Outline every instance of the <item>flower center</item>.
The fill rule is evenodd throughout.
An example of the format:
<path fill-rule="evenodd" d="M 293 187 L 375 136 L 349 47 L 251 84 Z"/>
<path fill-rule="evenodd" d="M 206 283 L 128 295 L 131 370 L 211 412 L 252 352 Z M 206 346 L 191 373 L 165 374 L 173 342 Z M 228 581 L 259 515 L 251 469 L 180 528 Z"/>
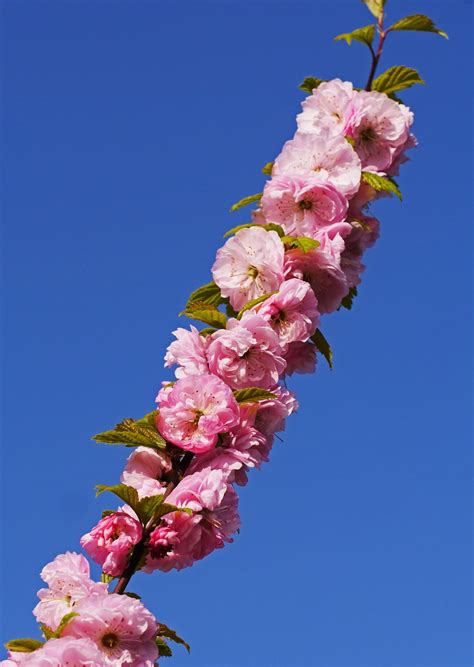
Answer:
<path fill-rule="evenodd" d="M 313 206 L 313 202 L 309 200 L 303 200 L 298 203 L 299 208 L 303 210 L 311 210 Z"/>
<path fill-rule="evenodd" d="M 363 141 L 369 142 L 374 141 L 377 137 L 377 136 L 373 128 L 369 126 L 369 127 L 364 128 L 360 133 L 360 139 Z"/>
<path fill-rule="evenodd" d="M 113 633 L 107 633 L 102 637 L 101 642 L 104 647 L 111 649 L 115 648 L 119 642 L 119 638 Z"/>
<path fill-rule="evenodd" d="M 251 265 L 248 267 L 247 274 L 247 275 L 253 279 L 254 279 L 258 276 L 259 272 L 257 268 Z"/>
<path fill-rule="evenodd" d="M 193 423 L 194 424 L 197 426 L 199 423 L 200 418 L 204 415 L 204 412 L 200 410 L 195 410 L 194 413 L 195 415 Z"/>

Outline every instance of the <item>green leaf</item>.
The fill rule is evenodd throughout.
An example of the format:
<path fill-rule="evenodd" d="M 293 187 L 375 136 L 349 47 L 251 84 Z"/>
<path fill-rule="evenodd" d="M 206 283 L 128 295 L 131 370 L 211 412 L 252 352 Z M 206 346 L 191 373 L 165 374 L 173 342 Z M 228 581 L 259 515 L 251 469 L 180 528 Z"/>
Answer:
<path fill-rule="evenodd" d="M 155 638 L 157 648 L 158 648 L 159 653 L 159 657 L 171 657 L 172 655 L 172 651 L 168 644 L 163 640 L 159 637 Z"/>
<path fill-rule="evenodd" d="M 141 600 L 141 596 L 133 592 L 130 592 L 128 591 L 124 593 L 123 594 L 129 597 L 134 599 Z"/>
<path fill-rule="evenodd" d="M 157 630 L 159 637 L 164 637 L 184 646 L 187 650 L 189 654 L 190 651 L 190 647 L 188 643 L 183 639 L 173 630 L 164 624 L 159 622 Z"/>
<path fill-rule="evenodd" d="M 96 485 L 96 497 L 105 492 L 111 492 L 135 510 L 139 503 L 139 499 L 137 490 L 130 486 L 123 484 L 109 485 L 111 486 L 99 484 L 100 485 Z"/>
<path fill-rule="evenodd" d="M 269 223 L 262 225 L 251 222 L 239 225 L 229 230 L 225 233 L 224 238 L 235 234 L 241 230 L 252 227 L 261 227 L 267 231 L 276 231 L 280 237 L 283 237 L 285 233 L 283 229 L 280 225 L 273 223 Z"/>
<path fill-rule="evenodd" d="M 218 329 L 226 327 L 227 319 L 226 315 L 213 306 L 206 307 L 206 304 L 200 304 L 197 302 L 189 304 L 182 314 L 186 315 L 188 318 L 197 320 L 209 325 L 210 326 Z"/>
<path fill-rule="evenodd" d="M 238 312 L 237 317 L 240 320 L 243 314 L 255 306 L 267 300 L 271 296 L 277 293 L 279 291 L 277 290 L 264 294 L 250 301 Z"/>
<path fill-rule="evenodd" d="M 447 39 L 448 39 L 447 33 L 436 26 L 432 19 L 425 15 L 419 14 L 406 16 L 392 25 L 388 30 L 397 30 L 420 31 L 435 33 Z"/>
<path fill-rule="evenodd" d="M 205 337 L 205 336 L 213 334 L 217 329 L 211 327 L 207 327 L 199 331 L 199 335 Z"/>
<path fill-rule="evenodd" d="M 311 77 L 306 77 L 303 81 L 299 86 L 300 89 L 311 94 L 318 86 L 326 80 L 313 77 L 309 76 Z"/>
<path fill-rule="evenodd" d="M 61 637 L 61 635 L 64 629 L 65 629 L 72 619 L 79 616 L 79 614 L 75 612 L 71 612 L 63 616 L 55 632 L 55 637 L 57 638 Z"/>
<path fill-rule="evenodd" d="M 262 401 L 277 398 L 277 396 L 272 392 L 255 387 L 250 387 L 240 390 L 234 391 L 234 397 L 238 403 L 250 403 Z"/>
<path fill-rule="evenodd" d="M 94 435 L 92 439 L 98 442 L 109 444 L 122 444 L 130 447 L 143 446 L 162 449 L 166 447 L 166 442 L 157 429 L 155 419 L 157 412 L 155 411 L 147 414 L 144 418 L 137 420 L 128 418 L 116 425 L 115 429 L 107 431 Z"/>
<path fill-rule="evenodd" d="M 320 246 L 320 242 L 312 238 L 303 236 L 299 237 L 287 236 L 283 236 L 281 240 L 286 245 L 290 247 L 297 248 L 301 250 L 306 253 Z"/>
<path fill-rule="evenodd" d="M 362 0 L 372 14 L 377 18 L 381 15 L 386 2 L 386 0 Z"/>
<path fill-rule="evenodd" d="M 388 69 L 374 80 L 372 86 L 372 90 L 384 93 L 388 95 L 397 91 L 406 89 L 416 84 L 424 84 L 425 82 L 420 76 L 417 70 L 403 66 L 395 66 Z"/>
<path fill-rule="evenodd" d="M 362 28 L 356 29 L 349 33 L 344 33 L 337 36 L 333 39 L 336 41 L 344 40 L 350 46 L 353 40 L 363 43 L 369 46 L 371 46 L 373 42 L 375 29 L 375 24 L 371 24 Z"/>
<path fill-rule="evenodd" d="M 230 209 L 231 212 L 238 210 L 243 207 L 256 202 L 260 200 L 262 196 L 263 193 L 259 193 L 245 197 L 238 202 L 232 205 Z"/>
<path fill-rule="evenodd" d="M 137 514 L 142 522 L 142 523 L 146 524 L 148 520 L 154 516 L 158 509 L 163 503 L 164 499 L 164 493 L 163 495 L 149 496 L 142 498 L 134 509 Z"/>
<path fill-rule="evenodd" d="M 261 170 L 263 174 L 271 176 L 273 167 L 274 166 L 274 162 L 273 161 L 265 164 L 265 165 Z"/>
<path fill-rule="evenodd" d="M 55 638 L 55 632 L 52 630 L 53 629 L 45 624 L 40 624 L 40 628 L 46 641 L 50 639 Z"/>
<path fill-rule="evenodd" d="M 201 286 L 191 293 L 188 300 L 188 304 L 191 302 L 196 302 L 196 301 L 216 306 L 222 302 L 222 298 L 221 293 L 219 288 L 214 281 L 213 281 Z"/>
<path fill-rule="evenodd" d="M 30 653 L 40 648 L 44 645 L 44 642 L 39 641 L 34 639 L 26 638 L 21 638 L 19 639 L 12 640 L 4 644 L 7 650 L 13 652 L 26 653 Z"/>
<path fill-rule="evenodd" d="M 343 307 L 347 309 L 347 310 L 351 310 L 353 305 L 353 301 L 355 297 L 356 297 L 358 292 L 356 287 L 351 287 L 349 290 L 348 294 L 342 299 L 341 303 L 341 307 Z"/>
<path fill-rule="evenodd" d="M 330 368 L 332 369 L 333 365 L 332 361 L 333 357 L 331 348 L 328 342 L 322 333 L 318 328 L 311 338 L 317 349 L 323 356 L 326 360 Z"/>
<path fill-rule="evenodd" d="M 391 194 L 396 195 L 402 201 L 402 195 L 399 189 L 397 184 L 393 178 L 386 176 L 382 176 L 369 172 L 362 172 L 362 180 L 370 186 L 377 191 L 385 191 Z"/>

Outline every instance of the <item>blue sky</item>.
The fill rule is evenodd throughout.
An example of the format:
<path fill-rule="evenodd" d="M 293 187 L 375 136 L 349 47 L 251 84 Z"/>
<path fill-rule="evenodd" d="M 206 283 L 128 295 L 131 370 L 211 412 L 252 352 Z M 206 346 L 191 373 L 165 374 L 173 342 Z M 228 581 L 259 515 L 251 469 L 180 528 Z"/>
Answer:
<path fill-rule="evenodd" d="M 93 484 L 116 481 L 128 450 L 91 443 L 90 436 L 127 416 L 140 416 L 150 409 L 164 373 L 161 360 L 188 292 L 209 279 L 210 266 L 225 229 L 246 220 L 247 213 L 228 214 L 229 204 L 262 188 L 260 169 L 292 134 L 302 94 L 297 86 L 304 76 L 343 77 L 364 84 L 369 64 L 365 47 L 332 42 L 333 35 L 370 22 L 370 15 L 358 0 L 81 2 L 3 1 L 3 261 L 4 273 L 3 324 L 2 641 L 35 633 L 32 615 L 40 568 L 59 552 L 74 548 L 109 500 L 94 500 Z M 368 267 L 354 310 L 334 314 L 322 325 L 336 355 L 333 373 L 321 362 L 317 376 L 293 379 L 302 407 L 273 451 L 272 460 L 241 493 L 242 530 L 235 543 L 183 573 L 137 577 L 132 587 L 164 622 L 176 628 L 193 646 L 190 658 L 177 648 L 174 667 L 468 667 L 471 663 L 471 468 L 469 406 L 471 211 L 469 207 L 472 104 L 469 82 L 471 3 L 463 0 L 388 0 L 390 18 L 424 11 L 450 34 L 450 42 L 431 35 L 401 33 L 390 38 L 381 66 L 400 64 L 417 67 L 427 83 L 402 96 L 417 114 L 415 129 L 421 143 L 399 179 L 405 202 L 382 201 L 374 209 L 382 222 L 382 239 L 367 256 Z"/>

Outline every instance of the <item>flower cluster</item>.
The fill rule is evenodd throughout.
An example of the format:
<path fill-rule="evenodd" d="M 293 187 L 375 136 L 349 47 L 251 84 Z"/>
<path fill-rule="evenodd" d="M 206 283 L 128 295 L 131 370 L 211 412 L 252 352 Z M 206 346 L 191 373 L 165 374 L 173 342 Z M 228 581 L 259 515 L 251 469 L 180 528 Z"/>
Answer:
<path fill-rule="evenodd" d="M 270 175 L 261 194 L 246 198 L 232 208 L 258 202 L 247 223 L 229 231 L 212 267 L 212 281 L 193 292 L 184 311 L 189 318 L 208 325 L 204 328 L 178 328 L 165 354 L 165 368 L 174 367 L 175 381 L 163 381 L 156 398 L 157 408 L 140 420 L 126 419 L 111 430 L 94 436 L 97 441 L 133 447 L 118 484 L 98 487 L 98 493 L 109 490 L 122 501 L 116 509 L 103 511 L 102 519 L 81 538 L 81 546 L 102 570 L 101 583 L 92 581 L 88 561 L 81 555 L 69 552 L 58 556 L 40 572 L 47 586 L 38 591 L 39 602 L 33 610 L 45 640 L 20 639 L 7 643 L 8 658 L 0 664 L 42 667 L 103 667 L 108 666 L 155 667 L 160 656 L 171 656 L 169 640 L 187 645 L 174 631 L 158 621 L 135 594 L 124 592 L 135 572 L 171 571 L 188 567 L 232 541 L 240 526 L 237 487 L 247 484 L 249 471 L 267 462 L 277 434 L 285 429 L 286 419 L 298 409 L 297 400 L 285 383 L 295 373 L 314 373 L 319 355 L 331 363 L 331 349 L 319 328 L 323 315 L 351 306 L 364 271 L 363 256 L 379 237 L 379 222 L 367 210 L 372 201 L 389 194 L 400 194 L 394 178 L 417 141 L 411 132 L 413 113 L 392 94 L 416 81 L 416 71 L 397 66 L 386 73 L 388 94 L 370 90 L 383 43 L 390 29 L 415 29 L 443 34 L 427 16 L 407 17 L 384 32 L 383 7 L 365 2 L 378 16 L 379 47 L 377 56 L 372 47 L 375 24 L 339 38 L 360 40 L 369 46 L 374 60 L 366 91 L 338 79 L 325 82 L 310 78 L 303 83 L 310 95 L 303 101 L 295 135 L 263 172 Z M 376 80 L 378 91 L 383 90 L 383 81 Z"/>

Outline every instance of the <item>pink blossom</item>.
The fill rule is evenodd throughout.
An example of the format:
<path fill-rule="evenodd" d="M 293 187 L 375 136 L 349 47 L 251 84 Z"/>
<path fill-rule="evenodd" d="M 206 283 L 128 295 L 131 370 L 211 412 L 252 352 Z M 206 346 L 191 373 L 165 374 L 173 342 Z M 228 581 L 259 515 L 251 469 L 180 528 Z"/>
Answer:
<path fill-rule="evenodd" d="M 150 536 L 148 556 L 143 569 L 148 572 L 158 569 L 167 571 L 173 568 L 178 569 L 191 565 L 195 561 L 203 558 L 217 548 L 222 548 L 226 542 L 231 542 L 233 533 L 239 528 L 240 522 L 237 511 L 238 498 L 235 492 L 227 482 L 223 471 L 206 468 L 192 474 L 185 476 L 168 497 L 168 501 L 176 506 L 193 510 L 194 514 L 190 516 L 177 512 L 163 516 L 162 524 L 156 528 Z"/>
<path fill-rule="evenodd" d="M 220 287 L 222 295 L 229 298 L 234 309 L 239 310 L 249 301 L 278 288 L 283 279 L 283 267 L 284 247 L 277 233 L 273 231 L 268 232 L 259 226 L 254 226 L 239 231 L 224 244 L 218 251 L 212 271 L 215 282 Z"/>
<path fill-rule="evenodd" d="M 125 595 L 111 594 L 103 598 L 81 600 L 76 610 L 80 613 L 69 622 L 64 631 L 64 636 L 68 636 L 92 640 L 101 652 L 104 665 L 116 667 L 123 665 L 129 665 L 135 667 L 153 667 L 158 656 L 158 650 L 155 642 L 158 626 L 155 618 L 144 606 L 141 602 Z"/>
<path fill-rule="evenodd" d="M 321 83 L 302 104 L 303 111 L 297 117 L 298 129 L 303 132 L 321 134 L 328 130 L 331 135 L 339 135 L 344 136 L 352 114 L 352 103 L 354 95 L 352 84 L 348 82 L 344 82 L 339 79 Z"/>
<path fill-rule="evenodd" d="M 234 389 L 239 389 L 252 386 L 267 389 L 278 381 L 279 376 L 285 370 L 285 363 L 282 357 L 278 336 L 271 328 L 266 320 L 251 312 L 246 312 L 240 321 L 233 318 L 228 320 L 226 329 L 219 330 L 212 334 L 208 350 L 209 365 L 211 372 L 218 376 Z"/>
<path fill-rule="evenodd" d="M 303 374 L 314 373 L 316 368 L 316 349 L 315 345 L 309 342 L 292 342 L 288 347 L 285 353 L 285 359 L 287 363 L 286 375 L 292 376 L 294 373 Z"/>
<path fill-rule="evenodd" d="M 181 328 L 177 328 L 173 333 L 177 340 L 172 342 L 168 347 L 165 357 L 165 366 L 170 367 L 174 365 L 178 365 L 175 374 L 177 378 L 181 378 L 192 375 L 200 375 L 208 372 L 208 367 L 206 355 L 206 336 L 200 336 L 198 331 L 194 326 L 190 326 L 191 331 Z"/>
<path fill-rule="evenodd" d="M 246 406 L 247 415 L 242 420 L 244 425 L 252 426 L 268 438 L 272 438 L 274 434 L 285 429 L 286 418 L 298 410 L 299 406 L 294 394 L 282 386 L 272 387 L 272 391 L 277 397 Z"/>
<path fill-rule="evenodd" d="M 390 166 L 398 148 L 404 144 L 408 138 L 409 128 L 413 121 L 412 115 L 408 108 L 390 99 L 384 93 L 361 91 L 354 98 L 354 111 L 348 131 L 348 135 L 355 141 L 355 149 L 360 158 L 363 169 L 370 171 L 378 171 L 385 172 Z"/>
<path fill-rule="evenodd" d="M 361 177 L 361 167 L 359 158 L 351 146 L 343 137 L 326 134 L 317 135 L 297 132 L 294 138 L 285 144 L 281 153 L 276 160 L 273 169 L 273 178 L 288 175 L 299 175 L 305 177 L 317 175 L 320 180 L 324 180 L 331 184 L 343 195 L 348 197 L 354 194 L 358 189 Z"/>
<path fill-rule="evenodd" d="M 273 179 L 266 184 L 261 202 L 262 211 L 267 221 L 279 224 L 283 227 L 286 233 L 292 235 L 313 237 L 318 229 L 327 225 L 344 220 L 348 206 L 347 199 L 329 182 L 315 175 L 308 177 L 303 177 L 296 175 L 281 176 Z"/>
<path fill-rule="evenodd" d="M 166 488 L 166 483 L 162 483 L 160 480 L 163 475 L 171 470 L 171 462 L 168 456 L 162 452 L 146 447 L 137 447 L 128 458 L 125 468 L 121 476 L 121 482 L 138 490 L 139 499 L 140 498 L 162 494 Z"/>
<path fill-rule="evenodd" d="M 362 281 L 360 277 L 366 266 L 362 263 L 362 256 L 366 249 L 372 246 L 379 236 L 379 222 L 376 218 L 370 217 L 360 214 L 358 220 L 352 221 L 352 232 L 345 240 L 345 248 L 341 256 L 341 268 L 344 272 L 349 287 L 356 287 Z"/>
<path fill-rule="evenodd" d="M 88 561 L 83 556 L 73 552 L 67 552 L 58 556 L 44 567 L 41 573 L 42 578 L 49 586 L 38 591 L 39 602 L 34 609 L 33 612 L 39 622 L 45 624 L 54 630 L 56 629 L 65 615 L 73 611 L 73 607 L 77 601 L 85 597 L 95 595 L 107 595 L 106 585 L 92 581 L 90 577 L 90 570 Z"/>
<path fill-rule="evenodd" d="M 400 166 L 411 159 L 407 157 L 406 152 L 407 151 L 418 146 L 418 141 L 415 135 L 410 133 L 405 143 L 400 146 L 395 150 L 393 155 L 391 164 L 389 168 L 386 173 L 391 176 L 398 176 L 399 174 Z"/>
<path fill-rule="evenodd" d="M 229 387 L 221 380 L 213 375 L 204 374 L 200 376 L 191 376 L 178 380 L 170 390 L 164 393 L 160 392 L 160 408 L 157 423 L 159 431 L 172 443 L 183 449 L 199 453 L 207 451 L 215 446 L 219 433 L 224 433 L 228 431 L 238 423 L 239 415 L 238 405 Z"/>
<path fill-rule="evenodd" d="M 258 314 L 268 322 L 278 336 L 282 349 L 286 350 L 288 344 L 297 341 L 305 341 L 314 333 L 319 321 L 318 304 L 313 291 L 308 283 L 293 277 L 282 284 L 278 293 L 273 295 L 256 307 Z"/>
<path fill-rule="evenodd" d="M 30 667 L 105 667 L 106 664 L 101 653 L 94 642 L 86 638 L 81 638 L 63 637 L 58 639 L 51 639 L 44 644 L 44 646 L 31 653 L 15 654 L 22 657 L 18 659 L 15 656 L 12 660 L 2 661 L 0 664 L 9 667 L 13 667 L 18 664 L 25 665 Z"/>
<path fill-rule="evenodd" d="M 116 512 L 103 518 L 91 531 L 83 536 L 80 541 L 82 546 L 93 560 L 102 566 L 104 572 L 112 576 L 120 576 L 125 569 L 133 546 L 139 542 L 142 536 L 142 528 L 140 523 L 126 512 Z"/>

